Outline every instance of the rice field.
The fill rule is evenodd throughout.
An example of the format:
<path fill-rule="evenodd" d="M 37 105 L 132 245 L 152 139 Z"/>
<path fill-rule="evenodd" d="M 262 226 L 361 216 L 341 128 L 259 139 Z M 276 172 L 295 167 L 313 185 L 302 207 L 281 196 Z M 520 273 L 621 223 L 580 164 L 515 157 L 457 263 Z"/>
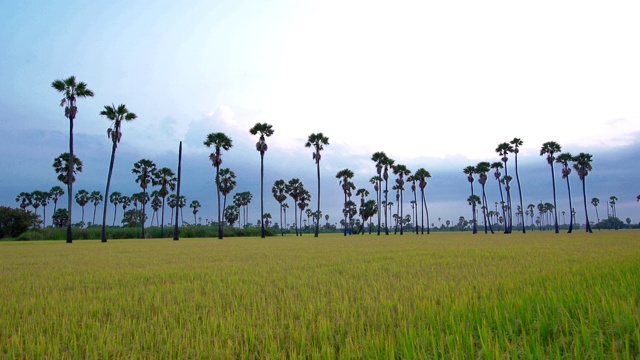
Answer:
<path fill-rule="evenodd" d="M 189 359 L 214 358 L 263 359 L 298 358 L 315 359 L 338 358 L 432 358 L 485 359 L 510 358 L 610 358 L 631 359 L 640 357 L 640 231 L 625 230 L 567 234 L 535 231 L 522 235 L 451 233 L 393 236 L 323 234 L 319 236 L 255 238 L 152 240 L 77 241 L 70 245 L 60 241 L 0 242 L 0 358 L 64 359 L 69 358 L 162 358 Z"/>

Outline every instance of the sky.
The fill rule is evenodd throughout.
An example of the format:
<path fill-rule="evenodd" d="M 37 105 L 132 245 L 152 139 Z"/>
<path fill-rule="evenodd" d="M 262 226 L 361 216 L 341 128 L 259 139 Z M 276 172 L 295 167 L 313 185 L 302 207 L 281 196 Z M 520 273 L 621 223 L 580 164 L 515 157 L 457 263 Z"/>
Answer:
<path fill-rule="evenodd" d="M 204 142 L 207 133 L 223 132 L 233 139 L 234 147 L 222 156 L 224 163 L 238 174 L 238 191 L 250 190 L 254 195 L 253 218 L 259 206 L 259 156 L 253 145 L 258 140 L 247 131 L 257 122 L 270 123 L 274 129 L 265 158 L 265 209 L 277 218 L 278 211 L 269 189 L 275 180 L 297 177 L 315 194 L 315 164 L 304 144 L 309 134 L 321 132 L 330 138 L 321 160 L 322 210 L 336 222 L 341 216 L 342 193 L 334 174 L 345 167 L 354 170 L 356 187 L 371 187 L 368 180 L 376 172 L 370 155 L 379 150 L 414 170 L 424 166 L 432 175 L 427 191 L 432 221 L 472 216 L 466 201 L 470 188 L 461 168 L 482 161 L 497 161 L 496 146 L 517 136 L 523 140 L 519 161 L 525 203 L 552 202 L 550 168 L 538 152 L 543 142 L 554 140 L 570 153 L 589 152 L 594 156 L 594 169 L 587 179 L 587 195 L 605 202 L 612 195 L 619 197 L 618 216 L 640 222 L 638 175 L 640 135 L 640 55 L 638 48 L 640 4 L 634 1 L 446 1 L 192 1 L 187 4 L 173 1 L 64 2 L 0 0 L 0 41 L 3 45 L 0 67 L 0 109 L 3 131 L 0 165 L 5 175 L 0 186 L 0 205 L 14 206 L 17 193 L 59 185 L 51 166 L 54 157 L 68 149 L 68 122 L 59 106 L 61 95 L 49 86 L 52 81 L 74 75 L 96 93 L 93 98 L 78 100 L 79 113 L 74 126 L 75 152 L 86 164 L 73 189 L 104 190 L 110 152 L 106 131 L 110 123 L 98 115 L 104 105 L 124 104 L 139 117 L 123 127 L 123 138 L 117 150 L 112 191 L 139 192 L 130 172 L 133 162 L 148 157 L 161 166 L 177 167 L 178 142 L 184 145 L 183 194 L 204 204 L 200 216 L 215 217 L 213 171 Z M 575 174 L 570 179 L 575 201 L 582 201 L 580 184 Z M 559 178 L 558 209 L 568 197 Z M 487 193 L 491 203 L 498 197 L 496 182 Z"/>

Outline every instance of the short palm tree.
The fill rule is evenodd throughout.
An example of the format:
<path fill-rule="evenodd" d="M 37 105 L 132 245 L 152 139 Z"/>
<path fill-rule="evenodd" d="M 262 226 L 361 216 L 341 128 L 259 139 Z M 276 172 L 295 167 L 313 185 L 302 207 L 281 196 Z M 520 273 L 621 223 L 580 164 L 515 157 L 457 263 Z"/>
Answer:
<path fill-rule="evenodd" d="M 158 195 L 162 198 L 161 227 L 161 236 L 163 239 L 164 235 L 163 229 L 164 223 L 164 211 L 166 198 L 170 191 L 174 191 L 176 186 L 176 182 L 177 180 L 173 171 L 166 167 L 158 169 L 153 173 L 152 184 L 155 186 L 159 186 Z"/>
<path fill-rule="evenodd" d="M 472 224 L 473 234 L 477 234 L 477 219 L 475 214 L 476 212 L 476 207 L 478 204 L 482 204 L 480 197 L 476 195 L 472 195 L 467 198 L 468 204 L 472 206 L 473 217 Z"/>
<path fill-rule="evenodd" d="M 128 122 L 137 118 L 137 115 L 129 111 L 124 104 L 121 104 L 117 107 L 113 105 L 105 105 L 103 110 L 99 114 L 105 117 L 112 122 L 107 131 L 108 138 L 112 140 L 112 147 L 105 192 L 105 197 L 108 198 L 115 157 L 116 148 L 121 139 L 122 135 L 121 127 L 123 122 Z M 101 238 L 101 242 L 107 242 L 106 233 L 106 225 L 107 203 L 105 200 L 104 205 Z M 141 222 L 144 223 L 144 216 Z"/>
<path fill-rule="evenodd" d="M 569 153 L 562 153 L 556 157 L 556 163 L 560 163 L 562 166 L 562 175 L 563 179 L 566 179 L 567 187 L 568 191 L 569 207 L 569 214 L 573 213 L 572 201 L 570 184 L 569 180 L 569 176 L 572 170 L 571 169 L 570 162 L 572 162 L 574 157 Z M 572 233 L 573 223 L 573 217 L 574 216 L 570 215 L 570 221 L 569 226 L 568 233 Z"/>
<path fill-rule="evenodd" d="M 156 164 L 152 161 L 148 159 L 142 159 L 133 164 L 132 173 L 137 175 L 135 182 L 140 184 L 139 185 L 146 195 L 148 186 L 152 183 L 153 175 L 157 170 Z M 142 228 L 142 238 L 145 239 L 145 227 L 146 211 L 146 207 L 143 203 L 142 210 L 143 212 L 141 224 Z"/>
<path fill-rule="evenodd" d="M 56 185 L 52 187 L 49 191 L 49 198 L 53 201 L 54 205 L 53 213 L 55 213 L 57 209 L 57 202 L 61 196 L 62 197 L 65 194 L 63 189 L 62 188 L 62 187 Z"/>
<path fill-rule="evenodd" d="M 200 202 L 197 200 L 192 200 L 192 201 L 189 206 L 192 210 L 193 208 L 192 212 L 194 216 L 194 224 L 195 226 L 197 222 L 196 215 L 198 213 L 199 209 L 201 206 Z"/>
<path fill-rule="evenodd" d="M 317 211 L 320 212 L 320 162 L 321 156 L 320 152 L 323 150 L 325 145 L 329 145 L 329 138 L 323 135 L 323 133 L 314 133 L 310 134 L 306 143 L 305 142 L 305 147 L 313 147 L 314 151 L 313 154 L 313 158 L 316 164 L 317 168 L 317 181 L 318 185 L 317 194 Z M 314 237 L 318 237 L 319 229 L 319 224 L 316 222 L 315 233 Z"/>
<path fill-rule="evenodd" d="M 92 202 L 94 206 L 94 211 L 92 220 L 92 224 L 95 225 L 95 218 L 96 212 L 98 205 L 104 200 L 103 196 L 100 192 L 100 191 L 95 190 L 90 193 L 89 198 L 90 202 Z M 106 200 L 105 202 L 105 206 L 107 204 Z"/>
<path fill-rule="evenodd" d="M 84 223 L 84 208 L 89 201 L 89 197 L 90 193 L 86 190 L 82 189 L 75 194 L 75 199 L 77 203 L 77 204 L 81 206 L 82 212 L 81 222 Z"/>
<path fill-rule="evenodd" d="M 117 211 L 117 206 L 120 202 L 122 197 L 121 193 L 117 191 L 113 192 L 109 195 L 109 202 L 114 205 L 114 213 L 113 222 L 112 226 L 115 226 L 115 222 Z"/>
<path fill-rule="evenodd" d="M 282 206 L 284 202 L 287 198 L 286 193 L 286 184 L 283 179 L 279 179 L 274 182 L 272 189 L 272 193 L 275 199 L 280 205 L 280 222 L 281 236 L 285 235 L 284 234 L 284 226 L 282 221 L 283 211 L 283 206 Z"/>
<path fill-rule="evenodd" d="M 210 155 L 209 158 L 216 169 L 216 175 L 215 179 L 217 194 L 218 214 L 217 212 L 218 222 L 218 238 L 223 239 L 222 217 L 220 193 L 221 195 L 219 171 L 222 160 L 222 150 L 229 150 L 232 146 L 232 141 L 228 136 L 220 132 L 208 134 L 203 144 L 209 148 L 213 146 L 214 150 Z"/>
<path fill-rule="evenodd" d="M 468 166 L 463 169 L 463 173 L 467 175 L 467 178 L 470 184 L 471 190 L 471 196 L 467 199 L 469 204 L 472 205 L 472 224 L 473 234 L 477 233 L 476 209 L 476 204 L 479 202 L 475 200 L 480 198 L 474 194 L 473 184 L 474 180 L 473 176 L 477 169 L 473 166 Z"/>
<path fill-rule="evenodd" d="M 366 197 L 370 195 L 368 190 L 364 188 L 361 188 L 356 191 L 356 196 L 360 196 L 361 198 L 359 211 L 362 218 L 362 226 L 361 230 L 363 235 L 364 233 L 364 227 L 369 216 L 365 217 L 366 213 L 365 205 L 366 203 Z"/>
<path fill-rule="evenodd" d="M 77 108 L 76 104 L 77 98 L 93 97 L 95 93 L 87 87 L 85 82 L 76 82 L 75 76 L 71 76 L 65 79 L 59 79 L 52 82 L 51 86 L 57 91 L 64 94 L 59 106 L 65 107 L 65 116 L 69 121 L 69 159 L 75 159 L 74 153 L 73 130 L 74 121 L 77 114 Z M 72 223 L 71 225 L 73 198 L 73 192 L 72 185 L 74 181 L 66 182 L 68 197 L 68 210 L 69 220 L 67 223 L 67 243 L 72 243 Z M 72 162 L 68 162 L 66 177 L 73 178 L 74 171 Z"/>
<path fill-rule="evenodd" d="M 573 158 L 574 163 L 573 166 L 577 173 L 582 183 L 582 189 L 584 202 L 584 206 L 586 222 L 586 232 L 592 233 L 591 226 L 589 222 L 587 205 L 586 186 L 586 177 L 591 170 L 592 172 L 592 155 L 587 153 L 580 153 Z"/>
<path fill-rule="evenodd" d="M 551 168 L 552 183 L 554 207 L 554 221 L 555 233 L 559 233 L 557 210 L 556 192 L 555 181 L 554 166 L 553 166 L 555 159 L 555 154 L 561 152 L 561 145 L 554 141 L 550 141 L 544 143 L 541 148 L 540 152 L 540 156 L 546 155 L 547 161 Z"/>
<path fill-rule="evenodd" d="M 28 207 L 32 205 L 33 200 L 32 197 L 32 193 L 26 192 L 22 192 L 16 197 L 15 201 L 20 203 L 20 208 L 25 212 L 26 212 Z"/>
<path fill-rule="evenodd" d="M 220 192 L 223 196 L 223 200 L 222 213 L 224 214 L 227 202 L 227 196 L 231 193 L 237 184 L 236 180 L 236 175 L 233 171 L 228 168 L 221 168 L 219 172 Z M 223 224 L 224 227 L 224 221 Z"/>
<path fill-rule="evenodd" d="M 40 206 L 44 207 L 43 208 L 43 227 L 46 227 L 46 207 L 48 204 L 49 199 L 49 195 L 48 192 L 43 191 L 39 190 L 34 190 L 31 194 L 33 201 L 32 205 L 36 211 L 37 214 L 37 208 Z"/>
<path fill-rule="evenodd" d="M 352 193 L 350 192 L 356 187 L 350 180 L 354 177 L 354 173 L 349 169 L 343 169 L 336 174 L 336 178 L 339 179 L 339 183 L 343 191 L 344 196 L 344 200 L 343 209 L 346 209 L 347 203 L 350 199 Z M 347 213 L 343 211 L 345 223 L 347 220 Z M 347 234 L 347 230 L 345 226 L 344 235 L 345 237 Z"/>
<path fill-rule="evenodd" d="M 260 174 L 261 190 L 261 219 L 265 218 L 264 217 L 264 193 L 263 189 L 264 175 L 264 155 L 268 148 L 264 137 L 270 137 L 274 132 L 272 125 L 265 123 L 257 123 L 249 130 L 252 135 L 260 134 L 259 140 L 256 144 L 256 150 L 260 153 L 261 159 L 261 170 Z M 261 237 L 265 239 L 265 230 L 264 221 L 261 221 Z"/>

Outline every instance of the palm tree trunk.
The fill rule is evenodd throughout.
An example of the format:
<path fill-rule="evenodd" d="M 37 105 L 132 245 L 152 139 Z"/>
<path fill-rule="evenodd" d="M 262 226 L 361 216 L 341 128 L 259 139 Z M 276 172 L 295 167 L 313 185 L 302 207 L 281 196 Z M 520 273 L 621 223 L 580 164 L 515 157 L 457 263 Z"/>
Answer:
<path fill-rule="evenodd" d="M 389 235 L 389 229 L 387 213 L 388 201 L 388 180 L 385 180 L 385 207 L 384 205 L 385 211 L 385 234 L 388 235 Z"/>
<path fill-rule="evenodd" d="M 72 218 L 73 196 L 73 192 L 72 188 L 73 183 L 72 179 L 73 171 L 74 160 L 73 143 L 73 126 L 74 116 L 69 115 L 69 120 L 70 125 L 69 148 L 69 158 L 67 171 L 68 203 L 68 217 L 69 215 L 67 226 L 67 236 L 66 243 L 72 243 Z M 70 102 L 69 107 L 71 109 L 76 105 L 72 102 Z"/>
<path fill-rule="evenodd" d="M 570 186 L 569 179 L 567 176 L 567 185 L 569 198 L 570 212 L 569 210 L 570 218 L 570 222 L 569 226 L 568 233 L 571 233 L 572 232 L 573 224 L 573 211 L 571 195 L 571 191 Z"/>
<path fill-rule="evenodd" d="M 221 214 L 221 208 L 220 189 L 219 168 L 219 166 L 216 166 L 216 183 L 217 195 L 217 199 L 218 215 L 217 213 L 218 221 L 218 237 L 219 239 L 223 239 L 223 234 Z"/>
<path fill-rule="evenodd" d="M 264 217 L 264 211 L 263 207 L 264 199 L 263 191 L 264 171 L 264 163 L 263 165 L 264 157 L 264 152 L 261 151 L 261 181 L 260 179 L 261 187 L 261 195 L 260 193 L 261 199 L 261 209 L 260 211 L 261 215 L 260 220 L 261 218 L 261 238 L 265 238 Z"/>
<path fill-rule="evenodd" d="M 146 237 L 145 232 L 145 226 L 146 212 L 145 210 L 146 206 L 146 202 L 142 204 L 142 209 L 143 213 L 141 223 L 141 234 L 143 239 L 147 238 Z M 146 198 L 146 188 L 147 187 L 143 188 L 143 196 L 145 200 Z M 151 220 L 150 227 L 152 224 L 153 217 Z M 115 213 L 114 215 L 114 220 L 115 218 Z"/>
<path fill-rule="evenodd" d="M 521 190 L 521 186 L 519 177 L 518 166 L 518 154 L 516 151 L 515 156 L 515 165 L 516 179 L 518 187 L 520 206 L 521 211 L 524 211 L 523 204 L 522 194 Z M 522 232 L 526 234 L 526 229 L 523 220 L 522 225 Z"/>
<path fill-rule="evenodd" d="M 107 180 L 105 194 L 105 198 L 103 212 L 103 216 L 101 236 L 101 242 L 107 242 L 106 233 L 106 219 L 107 207 L 109 195 L 110 185 L 114 163 L 115 154 L 116 148 L 116 142 L 114 139 L 113 143 L 110 161 Z M 95 221 L 95 207 L 94 209 L 94 223 Z M 115 220 L 115 214 L 114 216 L 114 222 Z"/>
<path fill-rule="evenodd" d="M 558 219 L 557 214 L 557 206 L 556 195 L 555 178 L 553 164 L 549 164 L 551 165 L 552 183 L 553 192 L 554 208 L 554 219 L 555 233 L 559 233 Z"/>
<path fill-rule="evenodd" d="M 346 227 L 347 221 L 347 194 L 345 191 L 344 196 L 344 202 L 343 209 L 345 225 L 343 233 L 345 237 L 347 234 L 347 225 Z"/>
<path fill-rule="evenodd" d="M 404 191 L 400 190 L 400 235 L 403 235 L 403 226 L 404 222 L 403 211 L 403 192 Z"/>
<path fill-rule="evenodd" d="M 424 217 L 425 203 L 424 190 L 425 189 L 421 188 L 421 234 L 424 234 Z"/>
<path fill-rule="evenodd" d="M 163 225 L 164 227 L 164 220 L 165 202 L 165 197 L 163 197 L 163 201 L 161 215 L 162 218 L 161 223 L 161 238 L 164 238 Z"/>
<path fill-rule="evenodd" d="M 378 217 L 377 231 L 377 235 L 379 236 L 381 232 L 381 190 L 381 182 L 377 179 L 378 185 L 378 189 L 376 192 L 377 200 L 378 210 L 377 219 Z"/>
<path fill-rule="evenodd" d="M 588 213 L 587 201 L 586 192 L 586 182 L 584 177 L 582 180 L 582 189 L 584 202 L 584 206 L 586 223 L 586 232 L 591 233 L 592 233 L 592 230 L 589 222 Z"/>
<path fill-rule="evenodd" d="M 318 189 L 317 194 L 318 192 L 317 207 L 317 211 L 319 215 L 320 211 L 320 172 L 319 159 L 317 162 L 317 175 Z M 319 222 L 316 222 L 315 233 L 314 237 L 318 237 L 319 229 Z"/>

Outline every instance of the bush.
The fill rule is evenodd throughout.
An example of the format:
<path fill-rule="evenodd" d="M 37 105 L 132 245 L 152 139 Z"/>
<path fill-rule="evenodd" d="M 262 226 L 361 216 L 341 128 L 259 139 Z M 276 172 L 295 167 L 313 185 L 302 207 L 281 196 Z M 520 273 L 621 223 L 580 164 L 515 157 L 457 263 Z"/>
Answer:
<path fill-rule="evenodd" d="M 37 216 L 30 212 L 4 206 L 0 206 L 0 238 L 10 237 L 14 238 L 19 236 L 28 229 L 30 225 Z"/>

